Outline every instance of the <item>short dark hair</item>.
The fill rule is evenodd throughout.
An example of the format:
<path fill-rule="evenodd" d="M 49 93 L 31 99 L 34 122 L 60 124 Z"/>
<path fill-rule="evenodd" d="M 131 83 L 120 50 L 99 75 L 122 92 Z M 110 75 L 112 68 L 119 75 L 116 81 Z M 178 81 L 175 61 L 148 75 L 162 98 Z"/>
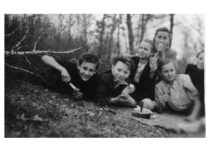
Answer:
<path fill-rule="evenodd" d="M 173 59 L 169 59 L 165 58 L 167 59 L 163 59 L 159 61 L 157 70 L 159 74 L 161 71 L 163 66 L 168 64 L 172 62 L 175 67 L 176 70 L 176 64 L 174 60 Z"/>
<path fill-rule="evenodd" d="M 133 62 L 130 57 L 126 56 L 118 56 L 114 58 L 113 57 L 112 65 L 116 65 L 118 61 L 119 63 L 119 61 L 127 65 L 130 71 L 134 70 L 133 69 Z"/>
<path fill-rule="evenodd" d="M 96 55 L 89 53 L 84 53 L 86 54 L 82 54 L 79 59 L 79 65 L 80 65 L 84 62 L 89 62 L 95 64 L 96 64 L 96 68 L 100 67 L 99 66 L 99 59 Z"/>
<path fill-rule="evenodd" d="M 154 36 L 153 40 L 155 43 L 155 37 L 157 36 L 158 32 L 162 31 L 163 32 L 167 32 L 169 35 L 169 47 L 171 44 L 171 33 L 168 28 L 164 27 L 161 27 L 157 29 Z"/>

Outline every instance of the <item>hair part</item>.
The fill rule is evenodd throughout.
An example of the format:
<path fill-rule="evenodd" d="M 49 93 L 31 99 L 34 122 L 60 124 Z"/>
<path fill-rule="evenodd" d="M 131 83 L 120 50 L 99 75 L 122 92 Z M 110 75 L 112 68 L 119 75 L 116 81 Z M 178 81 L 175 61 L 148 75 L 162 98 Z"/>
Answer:
<path fill-rule="evenodd" d="M 99 59 L 96 55 L 89 53 L 84 53 L 86 54 L 82 54 L 79 59 L 79 64 L 80 66 L 83 62 L 87 62 L 91 63 L 96 64 L 96 70 L 99 66 Z"/>

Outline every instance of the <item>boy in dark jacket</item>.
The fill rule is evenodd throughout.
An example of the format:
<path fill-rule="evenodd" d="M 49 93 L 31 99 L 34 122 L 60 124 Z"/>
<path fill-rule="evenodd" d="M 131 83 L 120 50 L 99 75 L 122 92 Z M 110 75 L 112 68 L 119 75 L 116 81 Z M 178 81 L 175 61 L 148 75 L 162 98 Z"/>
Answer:
<path fill-rule="evenodd" d="M 97 68 L 99 64 L 99 58 L 92 54 L 83 54 L 80 58 L 78 63 L 71 62 L 65 61 L 58 61 L 53 58 L 53 57 L 46 55 L 42 56 L 42 61 L 53 68 L 52 71 L 56 76 L 56 79 L 54 83 L 54 88 L 58 91 L 62 93 L 65 93 L 78 99 L 93 100 L 95 96 L 95 92 L 97 88 L 99 77 L 96 72 Z"/>
<path fill-rule="evenodd" d="M 100 105 L 123 106 L 134 107 L 136 106 L 136 101 L 129 95 L 134 91 L 134 87 L 130 82 L 129 76 L 130 76 L 132 68 L 132 61 L 128 58 L 120 56 L 121 57 L 115 57 L 112 64 L 111 70 L 104 72 L 101 76 L 101 77 L 98 88 L 96 98 L 97 96 L 97 103 Z"/>

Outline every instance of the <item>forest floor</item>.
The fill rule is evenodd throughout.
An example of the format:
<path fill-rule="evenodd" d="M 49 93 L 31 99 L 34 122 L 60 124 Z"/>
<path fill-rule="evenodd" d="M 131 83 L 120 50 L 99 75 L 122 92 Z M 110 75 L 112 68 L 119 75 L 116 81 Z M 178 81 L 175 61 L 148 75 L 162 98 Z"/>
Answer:
<path fill-rule="evenodd" d="M 16 70 L 6 67 L 5 70 L 5 137 L 203 137 L 203 134 L 195 134 L 177 133 L 172 130 L 166 130 L 163 128 L 143 124 L 135 120 L 130 117 L 126 117 L 123 115 L 110 108 L 104 107 L 100 107 L 91 102 L 79 101 L 74 101 L 66 95 L 60 94 L 44 86 L 35 78 L 30 76 L 26 73 L 17 72 Z M 30 64 L 26 63 L 25 58 L 26 57 L 15 56 L 11 57 L 6 57 L 6 63 L 23 68 L 30 69 L 38 74 L 42 71 L 46 72 L 47 68 L 40 61 L 40 57 L 34 56 L 28 56 L 27 59 L 32 63 Z M 70 58 L 70 56 L 60 55 L 61 59 Z M 105 69 L 101 67 L 101 72 Z M 72 57 L 76 57 L 74 54 Z"/>
<path fill-rule="evenodd" d="M 5 81 L 5 137 L 192 137 L 188 134 L 179 134 L 173 131 L 164 130 L 163 128 L 146 125 L 127 117 L 124 117 L 113 110 L 109 108 L 99 107 L 90 102 L 78 101 L 74 101 L 67 96 L 58 93 L 51 90 L 27 81 L 25 81 L 6 76 Z"/>

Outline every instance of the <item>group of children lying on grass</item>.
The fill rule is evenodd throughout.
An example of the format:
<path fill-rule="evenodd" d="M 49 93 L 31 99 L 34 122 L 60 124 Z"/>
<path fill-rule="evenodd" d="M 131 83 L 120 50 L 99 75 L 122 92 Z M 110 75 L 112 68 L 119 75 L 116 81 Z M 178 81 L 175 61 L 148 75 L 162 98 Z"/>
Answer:
<path fill-rule="evenodd" d="M 135 107 L 143 104 L 145 108 L 159 113 L 166 112 L 176 113 L 184 115 L 189 115 L 189 118 L 193 120 L 205 115 L 204 114 L 204 51 L 200 52 L 197 56 L 198 60 L 196 65 L 187 65 L 186 74 L 176 74 L 176 52 L 170 48 L 171 37 L 170 32 L 167 28 L 159 28 L 156 32 L 153 40 L 143 40 L 140 45 L 138 52 L 138 56 L 118 56 L 113 59 L 111 67 L 108 71 L 104 71 L 100 76 L 97 72 L 97 68 L 99 67 L 99 59 L 95 55 L 86 53 L 81 56 L 78 63 L 74 63 L 65 61 L 58 61 L 48 55 L 42 56 L 42 61 L 53 68 L 53 71 L 57 77 L 54 86 L 58 91 L 72 95 L 76 99 L 92 100 L 102 106 L 106 105 L 111 106 L 120 106 Z"/>

